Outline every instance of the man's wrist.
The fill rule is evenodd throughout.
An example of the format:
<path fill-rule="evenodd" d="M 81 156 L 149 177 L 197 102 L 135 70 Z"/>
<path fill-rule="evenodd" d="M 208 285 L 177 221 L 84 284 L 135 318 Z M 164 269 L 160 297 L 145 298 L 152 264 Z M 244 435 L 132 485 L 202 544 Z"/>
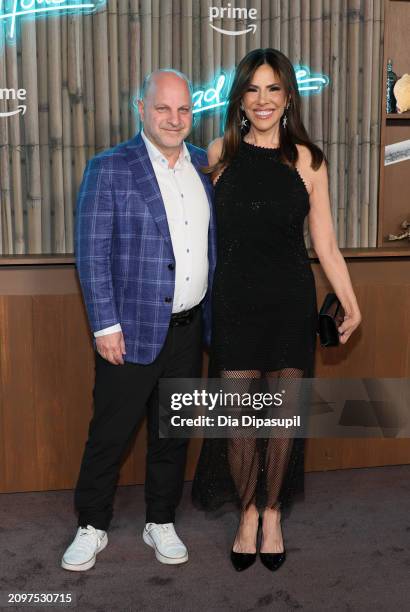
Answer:
<path fill-rule="evenodd" d="M 94 337 L 98 337 L 122 331 L 121 325 L 118 323 L 116 324 L 108 327 L 94 332 Z"/>

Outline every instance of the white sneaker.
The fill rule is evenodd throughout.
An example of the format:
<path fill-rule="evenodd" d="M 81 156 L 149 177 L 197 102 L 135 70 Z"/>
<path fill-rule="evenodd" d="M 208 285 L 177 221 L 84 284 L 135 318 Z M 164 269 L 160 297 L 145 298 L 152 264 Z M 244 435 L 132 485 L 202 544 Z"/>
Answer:
<path fill-rule="evenodd" d="M 75 538 L 64 554 L 62 559 L 61 566 L 65 569 L 73 571 L 84 571 L 89 569 L 95 565 L 96 559 L 96 555 L 107 546 L 108 540 L 106 532 L 102 530 L 96 529 L 90 525 L 86 527 L 79 527 Z"/>
<path fill-rule="evenodd" d="M 162 524 L 150 523 L 146 523 L 143 533 L 143 539 L 145 543 L 154 549 L 157 560 L 166 564 L 176 564 L 185 563 L 188 559 L 188 554 L 187 549 L 176 533 L 173 523 Z"/>

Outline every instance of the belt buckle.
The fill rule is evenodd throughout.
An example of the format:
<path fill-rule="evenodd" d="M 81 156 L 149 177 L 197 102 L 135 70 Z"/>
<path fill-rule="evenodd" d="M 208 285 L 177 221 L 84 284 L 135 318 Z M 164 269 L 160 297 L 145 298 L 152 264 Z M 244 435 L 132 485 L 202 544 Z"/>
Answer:
<path fill-rule="evenodd" d="M 177 313 L 176 315 L 172 315 L 171 319 L 171 326 L 185 326 L 191 323 L 196 312 L 199 307 L 200 306 L 197 306 L 190 309 L 183 314 L 181 313 Z M 177 317 L 179 316 L 177 315 L 183 315 L 181 316 Z M 176 317 L 172 319 L 173 316 L 174 317 L 175 316 Z"/>
<path fill-rule="evenodd" d="M 188 312 L 181 316 L 176 316 L 173 320 L 172 325 L 176 327 L 179 326 L 185 326 L 189 324 L 191 322 L 192 318 L 192 312 Z"/>
<path fill-rule="evenodd" d="M 190 313 L 183 317 L 182 317 L 176 321 L 177 326 L 185 326 L 189 324 L 191 322 L 192 318 L 192 314 Z"/>

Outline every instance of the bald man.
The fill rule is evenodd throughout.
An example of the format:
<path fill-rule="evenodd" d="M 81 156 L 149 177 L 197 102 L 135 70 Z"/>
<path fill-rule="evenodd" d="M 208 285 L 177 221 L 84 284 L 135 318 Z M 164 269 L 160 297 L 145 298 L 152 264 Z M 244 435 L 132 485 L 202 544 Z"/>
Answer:
<path fill-rule="evenodd" d="M 174 529 L 175 511 L 182 493 L 187 440 L 158 438 L 158 380 L 163 377 L 200 377 L 203 341 L 210 338 L 209 297 L 215 262 L 215 241 L 211 181 L 199 169 L 207 164 L 206 152 L 184 141 L 192 129 L 192 88 L 186 76 L 174 70 L 161 70 L 151 74 L 145 79 L 138 107 L 144 129 L 134 138 L 96 156 L 87 163 L 78 198 L 75 231 L 75 251 L 78 272 L 93 338 L 95 353 L 94 409 L 75 493 L 78 527 L 74 540 L 63 554 L 62 567 L 74 571 L 84 571 L 95 565 L 96 555 L 108 544 L 107 531 L 113 515 L 113 505 L 121 461 L 136 430 L 146 414 L 148 423 L 148 439 L 145 486 L 146 519 L 142 540 L 154 549 L 157 560 L 167 564 L 179 564 L 188 561 L 188 551 Z"/>

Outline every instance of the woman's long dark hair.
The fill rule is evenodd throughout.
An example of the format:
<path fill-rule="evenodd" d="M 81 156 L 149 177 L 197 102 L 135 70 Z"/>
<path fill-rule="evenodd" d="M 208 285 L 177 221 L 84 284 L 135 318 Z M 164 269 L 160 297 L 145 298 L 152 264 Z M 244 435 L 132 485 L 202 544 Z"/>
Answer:
<path fill-rule="evenodd" d="M 264 64 L 268 64 L 279 77 L 290 103 L 287 113 L 287 125 L 284 129 L 281 119 L 280 124 L 279 142 L 282 161 L 294 167 L 298 158 L 297 144 L 302 144 L 309 148 L 312 156 L 312 168 L 317 170 L 325 158 L 323 151 L 311 141 L 301 119 L 301 101 L 294 69 L 289 59 L 278 50 L 270 48 L 251 50 L 238 64 L 228 98 L 222 149 L 221 156 L 216 164 L 207 167 L 203 170 L 215 176 L 226 166 L 230 163 L 237 154 L 242 138 L 250 129 L 240 130 L 241 121 L 245 115 L 240 106 L 241 100 L 249 85 L 257 68 Z"/>

